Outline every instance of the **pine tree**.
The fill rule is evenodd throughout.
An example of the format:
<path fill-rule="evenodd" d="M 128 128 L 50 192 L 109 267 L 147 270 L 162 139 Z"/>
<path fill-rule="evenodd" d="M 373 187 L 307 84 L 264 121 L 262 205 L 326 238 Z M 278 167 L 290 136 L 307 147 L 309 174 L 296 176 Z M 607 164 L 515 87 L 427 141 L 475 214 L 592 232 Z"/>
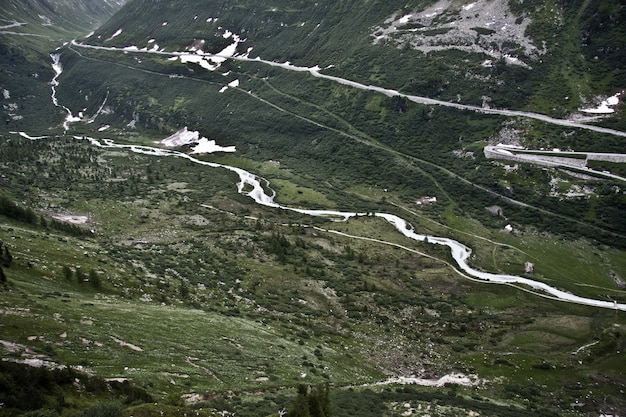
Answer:
<path fill-rule="evenodd" d="M 96 272 L 95 270 L 91 269 L 89 273 L 89 281 L 91 285 L 95 288 L 100 288 L 101 283 L 100 278 Z"/>
<path fill-rule="evenodd" d="M 9 248 L 0 241 L 0 261 L 2 265 L 3 266 L 8 268 L 11 264 L 13 258 L 9 250 Z"/>
<path fill-rule="evenodd" d="M 290 417 L 330 417 L 332 413 L 330 405 L 329 386 L 327 382 L 325 385 L 319 385 L 315 387 L 311 387 L 307 385 L 301 384 L 298 387 L 298 394 L 293 403 L 291 408 L 287 414 Z"/>
<path fill-rule="evenodd" d="M 190 292 L 189 288 L 186 283 L 185 281 L 181 280 L 180 282 L 179 293 L 180 297 L 184 300 L 187 300 L 189 296 Z"/>
<path fill-rule="evenodd" d="M 286 416 L 293 417 L 311 417 L 309 410 L 308 393 L 308 389 L 309 387 L 301 383 L 298 387 L 298 394 Z"/>
<path fill-rule="evenodd" d="M 71 268 L 66 265 L 65 264 L 62 268 L 62 272 L 64 277 L 67 281 L 71 281 L 73 274 Z"/>

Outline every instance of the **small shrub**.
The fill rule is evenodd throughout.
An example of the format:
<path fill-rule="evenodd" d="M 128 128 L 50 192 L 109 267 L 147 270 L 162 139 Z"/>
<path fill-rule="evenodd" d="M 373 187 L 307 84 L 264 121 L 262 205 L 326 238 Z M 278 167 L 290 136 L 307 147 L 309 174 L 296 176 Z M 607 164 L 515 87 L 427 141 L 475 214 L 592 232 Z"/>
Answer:
<path fill-rule="evenodd" d="M 123 407 L 120 403 L 116 402 L 111 402 L 109 403 L 99 403 L 73 415 L 73 417 L 122 417 Z"/>
<path fill-rule="evenodd" d="M 48 409 L 42 409 L 38 410 L 30 411 L 20 415 L 20 417 L 58 417 L 58 412 L 54 410 Z"/>

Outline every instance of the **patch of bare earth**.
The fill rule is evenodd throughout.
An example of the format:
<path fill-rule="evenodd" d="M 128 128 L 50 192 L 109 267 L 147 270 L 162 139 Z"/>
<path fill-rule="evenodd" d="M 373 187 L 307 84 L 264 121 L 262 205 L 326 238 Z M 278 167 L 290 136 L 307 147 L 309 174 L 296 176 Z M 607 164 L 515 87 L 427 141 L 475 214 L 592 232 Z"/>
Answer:
<path fill-rule="evenodd" d="M 495 59 L 503 59 L 510 64 L 529 66 L 526 61 L 534 59 L 546 52 L 545 48 L 539 49 L 530 38 L 525 35 L 526 29 L 531 22 L 530 18 L 523 16 L 515 16 L 509 8 L 507 1 L 479 0 L 462 4 L 452 0 L 441 0 L 423 10 L 416 10 L 412 13 L 403 15 L 397 13 L 389 17 L 382 25 L 374 27 L 374 44 L 391 43 L 398 47 L 407 46 L 425 52 L 453 49 L 485 54 Z"/>

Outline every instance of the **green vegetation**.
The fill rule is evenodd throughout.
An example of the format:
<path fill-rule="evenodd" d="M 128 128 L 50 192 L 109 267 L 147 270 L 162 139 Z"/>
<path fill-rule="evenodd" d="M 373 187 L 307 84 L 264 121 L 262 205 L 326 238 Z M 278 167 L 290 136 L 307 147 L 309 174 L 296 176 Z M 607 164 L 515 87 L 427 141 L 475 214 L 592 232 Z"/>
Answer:
<path fill-rule="evenodd" d="M 12 165 L 6 180 L 7 190 L 14 195 L 25 189 L 47 189 L 35 199 L 21 193 L 19 206 L 9 194 L 3 198 L 5 206 L 34 214 L 35 221 L 4 217 L 2 236 L 12 258 L 3 295 L 4 339 L 20 345 L 13 357 L 41 353 L 50 361 L 88 368 L 105 378 L 127 378 L 165 406 L 173 397 L 198 398 L 205 409 L 228 410 L 252 416 L 271 407 L 267 414 L 292 407 L 294 393 L 276 399 L 281 387 L 330 382 L 337 387 L 382 380 L 387 373 L 411 374 L 419 370 L 435 377 L 451 372 L 475 373 L 489 380 L 505 376 L 511 385 L 485 384 L 480 394 L 495 399 L 505 396 L 522 408 L 527 394 L 514 391 L 531 376 L 559 394 L 560 402 L 542 394 L 533 394 L 533 407 L 557 410 L 580 398 L 563 380 L 596 384 L 598 368 L 611 383 L 597 389 L 608 398 L 618 398 L 621 365 L 615 366 L 625 338 L 613 324 L 624 324 L 613 312 L 553 302 L 512 288 L 474 283 L 462 279 L 448 268 L 449 256 L 442 248 L 408 242 L 378 218 L 364 217 L 339 224 L 263 208 L 236 194 L 235 178 L 225 170 L 204 167 L 175 158 L 143 155 L 92 147 L 86 140 L 33 141 L 12 137 L 14 152 L 29 152 L 46 162 L 45 175 L 33 176 L 30 166 Z M 608 274 L 624 260 L 621 252 L 582 242 L 562 243 L 531 233 L 506 236 L 457 217 L 454 237 L 470 244 L 478 256 L 476 262 L 486 269 L 520 274 L 525 260 L 536 262 L 536 277 L 591 297 L 624 298 Z M 96 233 L 76 233 L 44 227 L 41 213 L 85 215 L 88 223 L 74 227 Z M 306 227 L 312 225 L 412 246 L 433 258 L 429 258 L 377 243 L 351 239 Z M 401 212 L 415 227 L 433 234 L 451 233 L 444 225 L 431 222 L 428 208 Z M 480 403 L 453 400 L 444 407 L 477 409 Z M 265 391 L 266 400 L 249 403 L 248 392 Z M 334 416 L 352 409 L 332 399 Z M 472 397 L 475 388 L 457 387 L 457 396 Z M 280 166 L 266 172 L 297 180 Z M 345 204 L 347 192 L 327 195 Z M 363 206 L 368 204 L 367 187 L 359 189 Z M 580 281 L 571 281 L 583 264 L 586 272 Z M 496 245 L 481 238 L 501 239 L 508 247 Z M 597 340 L 607 340 L 583 349 L 573 357 L 572 352 Z M 149 416 L 148 405 L 130 409 L 144 412 Z M 383 203 L 386 211 L 397 210 L 388 203 Z M 557 368 L 543 369 L 544 361 Z M 21 183 L 30 176 L 36 183 Z M 225 394 L 234 389 L 236 397 Z"/>
<path fill-rule="evenodd" d="M 0 132 L 0 393 L 0 416 L 54 417 L 157 416 L 355 416 L 448 415 L 543 416 L 624 413 L 626 319 L 623 312 L 577 305 L 543 297 L 526 286 L 490 285 L 460 275 L 447 248 L 406 238 L 373 212 L 396 213 L 425 235 L 450 237 L 472 247 L 471 266 L 484 271 L 522 275 L 526 261 L 535 264 L 531 278 L 584 297 L 625 303 L 626 196 L 621 182 L 590 179 L 569 171 L 485 158 L 482 147 L 506 138 L 532 148 L 624 153 L 623 137 L 413 102 L 399 95 L 385 95 L 257 62 L 226 60 L 215 72 L 159 54 L 94 50 L 60 42 L 79 36 L 86 43 L 120 47 L 157 45 L 167 51 L 182 51 L 194 44 L 215 53 L 231 43 L 226 30 L 245 38 L 237 52 L 303 66 L 319 65 L 324 73 L 401 92 L 467 104 L 528 110 L 564 117 L 580 106 L 579 97 L 614 94 L 623 76 L 620 55 L 604 53 L 605 46 L 618 50 L 624 14 L 614 1 L 561 3 L 530 0 L 509 5 L 518 19 L 533 18 L 527 30 L 537 46 L 545 42 L 547 52 L 527 67 L 508 65 L 503 58 L 485 66 L 487 55 L 452 49 L 424 53 L 391 43 L 372 44 L 372 29 L 389 17 L 414 13 L 422 3 L 336 1 L 212 2 L 191 0 L 175 3 L 135 0 L 86 39 L 83 26 L 58 29 L 37 24 L 35 15 L 14 15 L 28 24 L 14 29 L 29 36 L 0 33 L 2 107 L 5 117 Z M 284 206 L 365 213 L 344 222 L 258 205 L 237 190 L 237 174 L 174 156 L 95 145 L 85 137 L 108 138 L 125 145 L 150 146 L 185 126 L 225 146 L 236 145 L 236 154 L 195 155 L 202 161 L 242 168 L 266 180 L 264 187 Z M 384 382 L 388 377 L 413 376 L 432 382 L 453 372 L 469 376 L 469 385 L 413 386 Z M 60 53 L 63 70 L 55 90 L 59 104 L 85 118 L 62 129 L 66 109 L 52 105 L 50 52 Z M 589 161 L 589 167 L 621 174 L 621 164 Z M 599 124 L 623 130 L 624 116 L 620 111 Z M 448 31 L 407 23 L 431 38 Z M 476 36 L 494 36 L 492 29 L 475 26 Z M 220 90 L 235 79 L 240 86 Z M 519 45 L 500 45 L 513 53 Z"/>
<path fill-rule="evenodd" d="M 607 161 L 587 161 L 587 167 L 595 170 L 602 171 L 607 171 L 615 175 L 626 177 L 626 164 L 622 163 L 618 163 Z"/>

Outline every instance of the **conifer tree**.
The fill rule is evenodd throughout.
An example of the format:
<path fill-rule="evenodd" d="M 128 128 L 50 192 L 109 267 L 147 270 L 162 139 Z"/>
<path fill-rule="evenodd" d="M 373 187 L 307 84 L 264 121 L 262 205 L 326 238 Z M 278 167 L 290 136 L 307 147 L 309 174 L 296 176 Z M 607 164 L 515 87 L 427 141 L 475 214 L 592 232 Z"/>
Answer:
<path fill-rule="evenodd" d="M 291 408 L 287 414 L 288 417 L 330 417 L 332 413 L 330 405 L 329 387 L 328 384 L 311 387 L 307 385 L 301 384 L 298 387 L 298 394 L 293 403 Z"/>
<path fill-rule="evenodd" d="M 95 288 L 99 288 L 101 284 L 100 278 L 96 272 L 95 270 L 91 269 L 89 272 L 89 278 L 88 278 L 91 285 Z"/>
<path fill-rule="evenodd" d="M 292 417 L 310 417 L 308 397 L 308 391 L 309 387 L 301 383 L 298 387 L 298 394 L 292 405 L 291 409 L 288 411 L 287 416 Z"/>
<path fill-rule="evenodd" d="M 0 241 L 0 261 L 2 265 L 3 266 L 8 268 L 11 264 L 13 258 L 7 246 L 2 243 L 4 242 Z"/>

